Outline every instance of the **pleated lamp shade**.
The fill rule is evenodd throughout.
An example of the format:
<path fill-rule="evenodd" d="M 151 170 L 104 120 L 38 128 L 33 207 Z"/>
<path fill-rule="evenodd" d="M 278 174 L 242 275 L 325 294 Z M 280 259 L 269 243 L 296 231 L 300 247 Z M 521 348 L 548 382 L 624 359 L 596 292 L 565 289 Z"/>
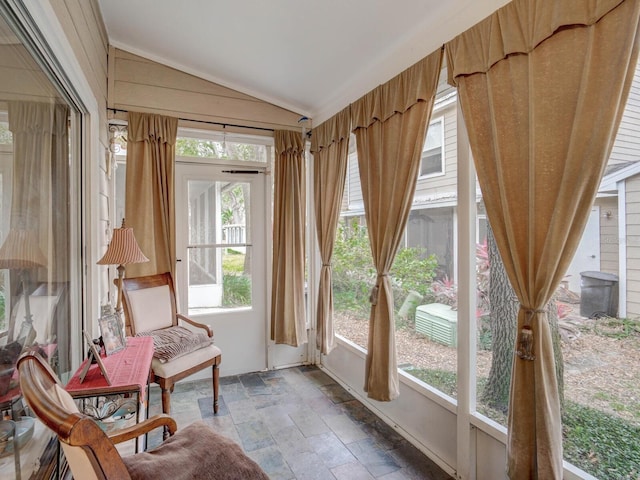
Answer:
<path fill-rule="evenodd" d="M 47 266 L 47 259 L 40 249 L 35 231 L 31 230 L 15 229 L 11 229 L 8 234 L 3 244 L 0 248 L 0 269 L 27 269 Z"/>
<path fill-rule="evenodd" d="M 124 220 L 121 228 L 114 229 L 112 239 L 103 257 L 96 263 L 102 265 L 123 265 L 133 263 L 142 263 L 150 260 L 142 253 L 136 240 L 132 228 L 124 226 Z"/>

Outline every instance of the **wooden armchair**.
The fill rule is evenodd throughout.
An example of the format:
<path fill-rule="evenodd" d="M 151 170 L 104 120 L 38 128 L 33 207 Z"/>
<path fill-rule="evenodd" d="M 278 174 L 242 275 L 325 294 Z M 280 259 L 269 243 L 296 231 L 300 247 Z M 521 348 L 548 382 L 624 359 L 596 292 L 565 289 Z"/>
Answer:
<path fill-rule="evenodd" d="M 167 478 L 174 480 L 209 479 L 214 480 L 253 479 L 268 480 L 268 476 L 252 459 L 245 455 L 240 446 L 231 440 L 216 433 L 202 421 L 196 422 L 176 432 L 176 422 L 166 414 L 157 415 L 133 426 L 107 435 L 92 418 L 80 413 L 71 396 L 65 391 L 57 377 L 50 367 L 39 355 L 29 352 L 22 355 L 18 362 L 21 388 L 26 402 L 37 417 L 57 435 L 74 478 L 96 480 L 158 479 Z M 167 427 L 172 436 L 152 451 L 121 457 L 115 445 L 145 434 L 159 427 Z"/>
<path fill-rule="evenodd" d="M 129 335 L 150 335 L 154 337 L 155 354 L 152 363 L 153 381 L 161 386 L 163 413 L 170 414 L 170 395 L 176 382 L 208 367 L 212 367 L 213 387 L 213 412 L 218 413 L 219 371 L 218 367 L 221 362 L 221 350 L 213 344 L 213 333 L 210 327 L 196 322 L 177 312 L 174 285 L 170 273 L 163 273 L 144 277 L 124 278 L 122 291 L 126 330 Z M 201 331 L 200 335 L 180 326 L 181 321 L 196 332 Z"/>

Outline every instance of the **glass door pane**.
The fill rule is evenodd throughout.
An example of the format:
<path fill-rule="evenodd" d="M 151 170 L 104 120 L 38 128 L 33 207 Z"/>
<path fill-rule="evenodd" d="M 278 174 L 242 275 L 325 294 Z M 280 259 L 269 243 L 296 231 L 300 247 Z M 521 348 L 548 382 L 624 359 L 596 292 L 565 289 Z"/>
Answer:
<path fill-rule="evenodd" d="M 235 181 L 189 180 L 187 185 L 188 193 L 188 309 L 190 314 L 211 312 L 220 309 L 232 309 L 252 306 L 251 252 L 252 248 L 250 225 L 250 186 L 248 182 Z"/>

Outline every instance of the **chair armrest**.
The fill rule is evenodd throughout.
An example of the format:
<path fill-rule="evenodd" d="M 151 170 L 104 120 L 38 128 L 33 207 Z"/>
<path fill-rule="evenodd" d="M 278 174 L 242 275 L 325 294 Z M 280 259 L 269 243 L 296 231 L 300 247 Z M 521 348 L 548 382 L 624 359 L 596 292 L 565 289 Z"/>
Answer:
<path fill-rule="evenodd" d="M 213 337 L 213 332 L 210 326 L 197 322 L 181 314 L 177 314 L 178 319 L 183 321 L 197 328 L 199 328 L 204 329 L 209 337 Z"/>
<path fill-rule="evenodd" d="M 177 429 L 177 424 L 173 418 L 166 414 L 159 414 L 141 422 L 126 428 L 120 429 L 111 433 L 108 435 L 111 441 L 116 444 L 136 438 L 153 430 L 159 427 L 167 427 L 170 435 L 173 435 Z"/>

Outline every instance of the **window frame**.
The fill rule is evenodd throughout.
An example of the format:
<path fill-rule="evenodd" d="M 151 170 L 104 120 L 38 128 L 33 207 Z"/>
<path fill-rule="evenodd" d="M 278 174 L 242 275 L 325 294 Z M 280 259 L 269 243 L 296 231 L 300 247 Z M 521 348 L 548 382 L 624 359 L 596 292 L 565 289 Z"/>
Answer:
<path fill-rule="evenodd" d="M 431 120 L 425 134 L 425 139 L 421 156 L 419 178 L 420 180 L 442 176 L 446 175 L 445 138 L 445 119 L 443 114 Z M 428 132 L 436 123 L 440 123 L 441 127 L 440 134 L 440 170 L 428 173 L 423 173 L 427 150 L 427 144 Z M 435 151 L 437 147 L 430 149 Z"/>

